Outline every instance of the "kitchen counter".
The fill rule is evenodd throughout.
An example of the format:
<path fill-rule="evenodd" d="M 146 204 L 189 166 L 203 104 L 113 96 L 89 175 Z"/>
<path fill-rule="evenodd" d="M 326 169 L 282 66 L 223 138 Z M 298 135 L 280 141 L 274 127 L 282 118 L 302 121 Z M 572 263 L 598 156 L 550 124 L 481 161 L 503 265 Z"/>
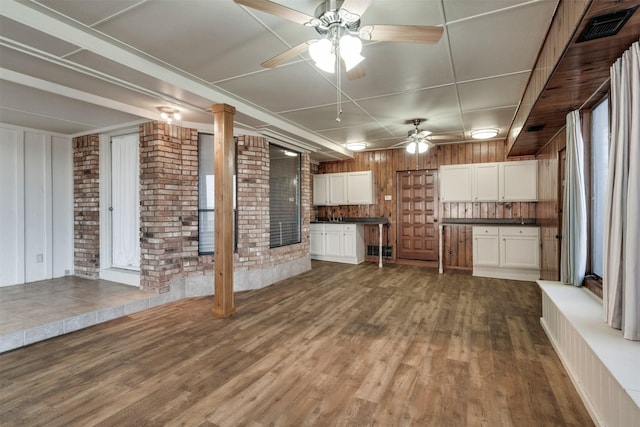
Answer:
<path fill-rule="evenodd" d="M 439 236 L 439 273 L 442 274 L 444 270 L 443 265 L 443 243 L 444 239 L 443 234 L 443 230 L 444 226 L 471 226 L 475 225 L 494 226 L 520 226 L 537 227 L 536 220 L 535 218 L 442 218 L 438 226 Z"/>
<path fill-rule="evenodd" d="M 340 220 L 332 220 L 326 217 L 318 217 L 316 221 L 311 221 L 311 223 L 340 223 L 367 224 L 377 225 L 382 224 L 388 224 L 391 222 L 385 217 L 345 217 Z"/>
<path fill-rule="evenodd" d="M 518 218 L 469 218 L 441 218 L 441 224 L 446 225 L 536 225 L 536 218 L 531 218 L 522 219 Z"/>
<path fill-rule="evenodd" d="M 391 224 L 388 218 L 384 217 L 343 217 L 340 221 L 332 220 L 327 217 L 318 217 L 315 221 L 311 221 L 312 224 L 351 224 L 374 225 L 378 225 L 379 233 L 378 232 L 379 240 L 378 244 L 379 248 L 379 268 L 382 268 L 382 233 L 383 225 Z"/>

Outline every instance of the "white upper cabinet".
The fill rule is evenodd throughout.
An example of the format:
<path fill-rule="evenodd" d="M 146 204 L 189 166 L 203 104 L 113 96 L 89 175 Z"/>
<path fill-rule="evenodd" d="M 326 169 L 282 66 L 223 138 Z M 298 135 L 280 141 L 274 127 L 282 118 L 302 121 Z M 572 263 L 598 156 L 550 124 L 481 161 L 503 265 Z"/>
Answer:
<path fill-rule="evenodd" d="M 526 161 L 506 162 L 500 163 L 500 201 L 537 201 L 537 160 Z"/>
<path fill-rule="evenodd" d="M 313 175 L 313 205 L 363 205 L 375 203 L 374 182 L 373 173 L 370 171 L 363 171 L 359 172 L 335 173 Z"/>
<path fill-rule="evenodd" d="M 362 171 L 360 172 L 352 172 L 347 174 L 347 204 L 356 205 L 374 204 L 374 192 L 373 173 L 370 171 Z"/>
<path fill-rule="evenodd" d="M 440 185 L 440 201 L 445 202 L 468 202 L 499 201 L 503 202 L 516 201 L 537 201 L 537 160 L 523 161 L 453 165 L 441 166 L 439 179 Z"/>
<path fill-rule="evenodd" d="M 472 201 L 472 164 L 466 165 L 451 165 L 441 166 L 439 179 L 440 185 L 440 198 L 442 202 L 461 201 Z"/>
<path fill-rule="evenodd" d="M 482 163 L 480 164 L 474 164 L 472 169 L 473 173 L 473 201 L 494 201 L 498 200 L 499 192 L 499 163 Z"/>

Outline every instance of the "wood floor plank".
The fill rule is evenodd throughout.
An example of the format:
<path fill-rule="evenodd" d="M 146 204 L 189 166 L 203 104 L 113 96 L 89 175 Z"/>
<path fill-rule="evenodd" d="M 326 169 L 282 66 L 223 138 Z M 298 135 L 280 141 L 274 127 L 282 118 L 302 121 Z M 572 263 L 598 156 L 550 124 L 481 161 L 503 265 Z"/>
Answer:
<path fill-rule="evenodd" d="M 354 266 L 314 261 L 312 270 L 269 287 L 236 295 L 237 314 L 226 320 L 211 317 L 212 298 L 196 298 L 168 304 L 0 355 L 0 424 L 4 426 L 130 426 L 151 425 L 174 426 L 493 426 L 592 425 L 591 420 L 539 323 L 541 294 L 534 283 L 471 277 L 468 273 L 449 271 L 442 275 L 420 266 L 362 264 Z"/>

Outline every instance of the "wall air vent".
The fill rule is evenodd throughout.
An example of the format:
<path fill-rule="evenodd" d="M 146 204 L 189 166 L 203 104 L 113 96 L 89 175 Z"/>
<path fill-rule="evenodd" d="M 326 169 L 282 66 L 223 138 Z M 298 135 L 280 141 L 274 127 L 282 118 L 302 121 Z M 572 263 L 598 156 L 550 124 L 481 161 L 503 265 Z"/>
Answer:
<path fill-rule="evenodd" d="M 537 132 L 542 131 L 545 127 L 547 125 L 541 124 L 534 124 L 536 125 L 531 125 L 525 128 L 525 132 Z"/>
<path fill-rule="evenodd" d="M 633 14 L 639 6 L 636 6 L 631 8 L 615 12 L 593 17 L 589 20 L 576 42 L 577 43 L 593 40 L 610 36 L 617 34 L 627 21 Z"/>

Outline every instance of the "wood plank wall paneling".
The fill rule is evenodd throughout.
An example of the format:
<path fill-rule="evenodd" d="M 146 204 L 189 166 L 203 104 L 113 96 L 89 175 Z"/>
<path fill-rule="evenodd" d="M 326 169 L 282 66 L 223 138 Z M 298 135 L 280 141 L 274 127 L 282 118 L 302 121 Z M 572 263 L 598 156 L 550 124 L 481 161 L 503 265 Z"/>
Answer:
<path fill-rule="evenodd" d="M 318 167 L 317 173 L 332 173 L 371 170 L 374 174 L 376 190 L 376 205 L 352 206 L 318 207 L 314 211 L 318 217 L 328 217 L 334 215 L 345 217 L 387 217 L 391 224 L 383 229 L 383 244 L 394 246 L 392 258 L 386 262 L 396 262 L 397 234 L 396 230 L 397 214 L 396 187 L 396 172 L 404 170 L 429 169 L 437 169 L 441 165 L 498 162 L 516 160 L 531 160 L 533 156 L 522 157 L 515 159 L 507 159 L 505 140 L 495 140 L 469 143 L 440 145 L 426 153 L 415 155 L 407 153 L 405 149 L 367 151 L 354 153 L 354 160 L 322 162 Z M 488 202 L 473 203 L 469 202 L 457 203 L 439 203 L 440 218 L 532 218 L 536 217 L 536 202 L 516 203 Z M 472 269 L 472 227 L 445 227 L 444 265 L 449 268 Z M 365 226 L 365 245 L 378 245 L 378 226 Z M 384 201 L 384 195 L 392 195 L 392 201 Z M 373 262 L 375 258 L 366 258 Z"/>
<path fill-rule="evenodd" d="M 547 35 L 545 42 L 542 47 L 513 122 L 508 137 L 508 151 L 511 151 L 533 108 L 546 86 L 572 36 L 591 0 L 560 0 L 558 6 Z"/>
<path fill-rule="evenodd" d="M 559 280 L 559 267 L 558 263 L 559 247 L 559 241 L 555 237 L 558 233 L 559 224 L 558 217 L 558 152 L 566 146 L 566 134 L 564 130 L 554 137 L 549 143 L 538 155 L 538 194 L 539 200 L 536 207 L 537 215 L 537 222 L 540 226 L 542 250 L 541 263 L 541 280 Z"/>

